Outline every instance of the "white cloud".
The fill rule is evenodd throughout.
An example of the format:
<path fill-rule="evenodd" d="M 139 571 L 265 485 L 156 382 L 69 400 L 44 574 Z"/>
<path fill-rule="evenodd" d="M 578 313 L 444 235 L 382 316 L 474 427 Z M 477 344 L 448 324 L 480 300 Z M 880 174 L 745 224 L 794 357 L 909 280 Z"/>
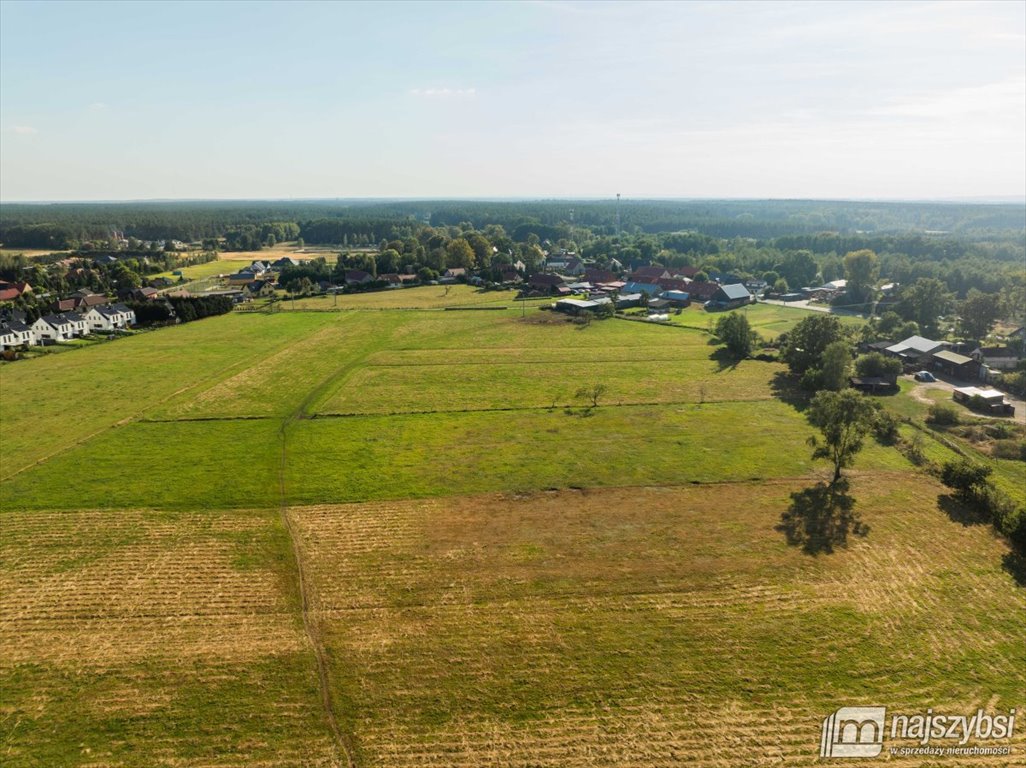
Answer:
<path fill-rule="evenodd" d="M 35 135 L 39 133 L 38 129 L 32 126 L 26 125 L 13 125 L 11 130 L 15 133 L 21 135 Z"/>
<path fill-rule="evenodd" d="M 97 101 L 89 104 L 87 109 L 91 112 L 100 112 L 105 110 L 109 107 L 105 102 Z"/>
<path fill-rule="evenodd" d="M 409 93 L 414 96 L 430 98 L 476 97 L 477 93 L 477 88 L 454 88 L 445 87 L 441 88 L 417 88 L 411 89 Z"/>

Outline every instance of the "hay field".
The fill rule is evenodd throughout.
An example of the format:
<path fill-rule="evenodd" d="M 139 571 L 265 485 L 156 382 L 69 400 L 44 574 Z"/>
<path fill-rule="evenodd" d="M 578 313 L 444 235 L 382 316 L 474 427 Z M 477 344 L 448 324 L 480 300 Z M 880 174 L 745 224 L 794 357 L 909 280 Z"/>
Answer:
<path fill-rule="evenodd" d="M 828 471 L 809 457 L 809 427 L 776 363 L 721 364 L 703 330 L 609 320 L 581 327 L 539 311 L 389 311 L 386 298 L 415 292 L 399 290 L 344 312 L 239 312 L 0 369 L 0 754 L 10 766 L 671 766 L 813 765 L 817 762 L 820 720 L 840 705 L 880 703 L 902 710 L 1026 707 L 1026 577 L 1023 564 L 988 527 L 968 524 L 940 487 L 892 448 L 869 441 L 857 460 L 845 505 L 822 515 L 816 484 Z M 573 395 L 578 386 L 606 384 L 597 409 Z"/>

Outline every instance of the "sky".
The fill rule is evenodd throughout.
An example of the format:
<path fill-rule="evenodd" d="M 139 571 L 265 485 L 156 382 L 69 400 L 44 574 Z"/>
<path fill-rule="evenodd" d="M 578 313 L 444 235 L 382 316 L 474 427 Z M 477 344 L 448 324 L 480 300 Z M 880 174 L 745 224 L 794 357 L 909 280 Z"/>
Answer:
<path fill-rule="evenodd" d="M 950 199 L 1026 197 L 1026 2 L 566 2 L 359 3 L 299 2 L 0 2 L 0 200 L 256 199 L 394 197 L 526 197 L 725 198 Z"/>

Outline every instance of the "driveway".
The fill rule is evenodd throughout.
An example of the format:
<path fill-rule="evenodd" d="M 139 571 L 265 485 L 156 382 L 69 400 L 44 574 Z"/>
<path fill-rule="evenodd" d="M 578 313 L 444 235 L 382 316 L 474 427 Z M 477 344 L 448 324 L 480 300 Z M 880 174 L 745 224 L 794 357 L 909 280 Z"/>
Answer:
<path fill-rule="evenodd" d="M 936 372 L 930 372 L 938 379 L 934 382 L 915 382 L 916 386 L 909 393 L 912 397 L 924 403 L 933 404 L 937 401 L 926 395 L 927 390 L 940 390 L 950 394 L 956 388 L 977 385 L 954 380 Z M 960 414 L 981 418 L 997 418 L 1014 420 L 1019 423 L 1026 424 L 1026 402 L 1012 397 L 1006 393 L 1005 400 L 1014 406 L 1015 412 L 1013 416 L 985 416 L 974 412 L 963 406 L 959 406 Z M 913 375 L 904 375 L 904 379 L 914 381 Z"/>

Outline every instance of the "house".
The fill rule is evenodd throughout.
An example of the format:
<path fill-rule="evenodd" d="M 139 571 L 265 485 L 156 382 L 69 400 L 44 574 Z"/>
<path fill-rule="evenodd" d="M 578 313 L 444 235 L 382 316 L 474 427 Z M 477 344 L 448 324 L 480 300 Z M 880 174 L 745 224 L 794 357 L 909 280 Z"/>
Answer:
<path fill-rule="evenodd" d="M 73 335 L 77 337 L 82 337 L 90 334 L 91 330 L 88 323 L 82 314 L 78 313 L 70 313 L 63 316 L 72 324 L 73 330 Z"/>
<path fill-rule="evenodd" d="M 980 377 L 980 363 L 971 357 L 965 356 L 950 350 L 941 350 L 931 354 L 930 358 L 933 368 L 941 371 L 952 377 L 964 380 L 974 380 Z"/>
<path fill-rule="evenodd" d="M 514 270 L 508 270 L 502 272 L 500 276 L 500 281 L 504 283 L 511 283 L 515 284 L 523 281 L 519 273 Z"/>
<path fill-rule="evenodd" d="M 567 259 L 564 267 L 562 271 L 566 274 L 573 276 L 581 276 L 587 271 L 582 261 L 576 257 L 572 256 Z"/>
<path fill-rule="evenodd" d="M 623 291 L 627 293 L 643 293 L 651 297 L 657 296 L 662 292 L 662 288 L 658 284 L 652 283 L 638 282 L 632 281 L 627 282 L 624 286 Z"/>
<path fill-rule="evenodd" d="M 656 284 L 665 291 L 673 290 L 680 291 L 688 291 L 689 286 L 692 281 L 686 278 L 662 278 L 656 281 Z"/>
<path fill-rule="evenodd" d="M 1010 404 L 1005 402 L 1003 393 L 997 390 L 989 388 L 966 387 L 953 389 L 953 401 L 969 406 L 975 403 L 980 403 L 980 409 L 995 415 L 1014 415 L 1014 407 Z"/>
<path fill-rule="evenodd" d="M 284 268 L 289 267 L 299 266 L 300 262 L 292 257 L 284 256 L 275 261 L 270 264 L 271 269 L 279 271 Z"/>
<path fill-rule="evenodd" d="M 32 324 L 31 329 L 34 338 L 37 344 L 42 344 L 46 341 L 62 342 L 72 339 L 75 335 L 75 326 L 64 314 L 52 314 L 41 317 Z"/>
<path fill-rule="evenodd" d="M 564 281 L 557 275 L 545 273 L 537 273 L 530 276 L 528 280 L 528 285 L 533 289 L 548 293 L 552 293 L 562 286 Z"/>
<path fill-rule="evenodd" d="M 369 273 L 362 270 L 346 270 L 344 274 L 344 280 L 347 285 L 364 285 L 374 282 L 374 277 Z"/>
<path fill-rule="evenodd" d="M 255 260 L 250 265 L 247 270 L 257 275 L 261 275 L 269 270 L 269 265 L 263 261 Z"/>
<path fill-rule="evenodd" d="M 720 288 L 719 284 L 712 282 L 704 282 L 694 281 L 688 285 L 688 292 L 692 301 L 702 302 L 706 302 L 712 299 L 712 298 Z"/>
<path fill-rule="evenodd" d="M 526 270 L 526 264 L 522 260 L 518 259 L 513 262 L 511 266 L 520 273 L 524 273 Z"/>
<path fill-rule="evenodd" d="M 66 312 L 72 310 L 76 310 L 81 313 L 87 312 L 92 307 L 107 303 L 109 301 L 108 297 L 102 294 L 98 294 L 87 290 L 81 289 L 73 293 L 65 299 L 58 300 L 54 305 L 57 312 Z"/>
<path fill-rule="evenodd" d="M 585 280 L 594 284 L 612 282 L 617 279 L 615 274 L 611 271 L 594 268 L 587 268 L 584 272 L 584 278 Z"/>
<path fill-rule="evenodd" d="M 162 277 L 155 277 L 150 280 L 151 285 L 156 288 L 164 288 L 171 287 L 174 283 L 170 278 L 161 276 Z"/>
<path fill-rule="evenodd" d="M 249 269 L 228 275 L 228 285 L 239 287 L 247 285 L 257 279 L 258 274 Z"/>
<path fill-rule="evenodd" d="M 0 323 L 0 351 L 18 347 L 31 345 L 35 342 L 33 330 L 22 321 L 13 319 Z"/>
<path fill-rule="evenodd" d="M 161 294 L 156 288 L 144 287 L 146 288 L 133 288 L 129 296 L 132 299 L 136 301 L 151 301 Z"/>
<path fill-rule="evenodd" d="M 378 275 L 378 280 L 387 283 L 389 287 L 397 288 L 402 286 L 402 281 L 400 275 L 397 273 L 385 273 Z"/>
<path fill-rule="evenodd" d="M 110 332 L 117 330 L 122 330 L 135 323 L 135 312 L 122 304 L 116 304 L 91 308 L 84 318 L 93 330 Z"/>
<path fill-rule="evenodd" d="M 455 280 L 462 278 L 465 279 L 467 276 L 467 272 L 466 268 L 459 267 L 461 268 L 448 268 L 442 276 L 442 279 Z"/>
<path fill-rule="evenodd" d="M 1003 371 L 1012 370 L 1016 367 L 1021 357 L 1018 351 L 1011 347 L 987 347 L 979 346 L 969 353 L 971 357 L 990 369 Z"/>
<path fill-rule="evenodd" d="M 270 280 L 258 279 L 247 284 L 244 289 L 248 294 L 255 297 L 260 296 L 268 296 L 274 294 L 274 285 Z"/>
<path fill-rule="evenodd" d="M 672 278 L 673 276 L 669 271 L 662 267 L 654 266 L 648 266 L 635 269 L 630 276 L 630 282 L 654 284 L 661 279 Z"/>
<path fill-rule="evenodd" d="M 22 296 L 23 294 L 32 292 L 31 286 L 27 283 L 22 281 L 12 282 L 0 281 L 0 301 L 12 301 Z"/>
<path fill-rule="evenodd" d="M 935 341 L 920 336 L 914 335 L 897 343 L 884 350 L 886 354 L 897 357 L 907 364 L 917 364 L 922 360 L 927 360 L 931 354 L 951 345 L 947 342 Z"/>
<path fill-rule="evenodd" d="M 706 305 L 706 308 L 721 309 L 730 309 L 746 305 L 752 302 L 752 296 L 741 282 L 724 285 L 719 285 Z"/>

